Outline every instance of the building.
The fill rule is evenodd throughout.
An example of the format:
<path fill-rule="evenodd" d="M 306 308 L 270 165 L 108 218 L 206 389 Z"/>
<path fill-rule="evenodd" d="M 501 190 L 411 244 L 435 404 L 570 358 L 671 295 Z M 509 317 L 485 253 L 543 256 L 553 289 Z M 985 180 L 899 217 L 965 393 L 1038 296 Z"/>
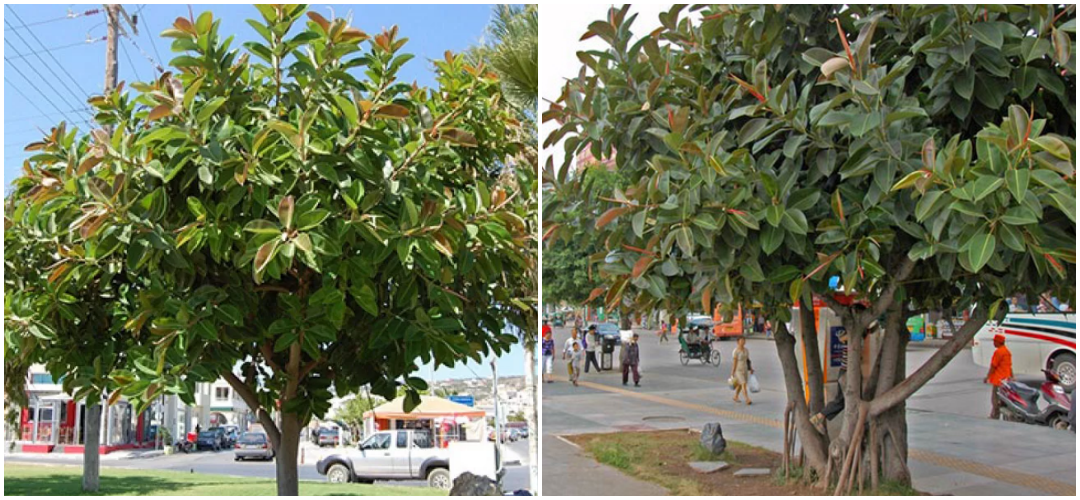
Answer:
<path fill-rule="evenodd" d="M 404 397 L 399 397 L 364 413 L 364 434 L 369 435 L 374 432 L 383 430 L 416 429 L 434 430 L 437 443 L 441 446 L 453 440 L 478 440 L 474 436 L 466 435 L 466 428 L 472 423 L 485 417 L 485 411 L 433 396 L 421 396 L 421 403 L 409 413 L 404 410 Z"/>
<path fill-rule="evenodd" d="M 175 441 L 190 435 L 199 425 L 202 429 L 225 425 L 236 424 L 243 433 L 253 421 L 253 414 L 223 378 L 214 382 L 196 384 L 196 407 L 186 406 L 177 395 L 165 395 L 152 402 L 146 410 L 136 416 L 134 405 L 122 396 L 102 413 L 100 451 L 106 453 L 125 449 L 154 447 L 157 443 L 157 430 L 162 427 L 169 430 L 170 440 Z M 59 380 L 54 380 L 43 365 L 34 365 L 29 369 L 27 384 L 28 405 L 21 409 L 18 430 L 8 438 L 14 438 L 16 451 L 47 453 L 51 452 L 82 453 L 86 435 L 86 401 L 78 401 L 64 392 Z"/>

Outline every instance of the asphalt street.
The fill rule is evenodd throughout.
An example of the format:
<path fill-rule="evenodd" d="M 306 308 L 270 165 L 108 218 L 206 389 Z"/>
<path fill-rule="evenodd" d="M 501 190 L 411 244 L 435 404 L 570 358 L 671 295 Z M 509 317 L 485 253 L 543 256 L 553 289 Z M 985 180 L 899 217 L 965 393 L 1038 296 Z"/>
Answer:
<path fill-rule="evenodd" d="M 233 450 L 204 451 L 146 458 L 136 458 L 121 460 L 102 460 L 102 467 L 121 467 L 135 469 L 162 470 L 250 477 L 275 478 L 275 463 L 271 461 L 235 461 Z M 28 463 L 39 463 L 81 465 L 81 455 L 73 455 L 40 457 L 33 454 L 11 454 L 5 456 L 4 461 Z M 304 480 L 322 481 L 326 478 L 317 472 L 314 465 L 321 453 L 331 453 L 332 449 L 321 449 L 304 447 L 304 463 L 299 466 L 299 479 Z M 520 465 L 507 466 L 503 481 L 504 490 L 528 489 L 528 463 L 523 461 Z M 515 454 L 522 457 L 528 457 L 528 440 L 520 440 L 506 445 Z M 426 481 L 403 481 L 379 482 L 401 486 L 426 486 Z"/>

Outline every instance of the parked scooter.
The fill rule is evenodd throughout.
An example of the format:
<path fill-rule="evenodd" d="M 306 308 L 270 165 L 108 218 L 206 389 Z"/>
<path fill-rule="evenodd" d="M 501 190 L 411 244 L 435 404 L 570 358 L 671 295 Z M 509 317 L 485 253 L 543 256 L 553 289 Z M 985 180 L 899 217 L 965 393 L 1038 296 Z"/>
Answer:
<path fill-rule="evenodd" d="M 176 441 L 174 446 L 176 450 L 185 453 L 190 453 L 194 448 L 194 443 L 193 443 L 185 438 Z"/>
<path fill-rule="evenodd" d="M 1054 371 L 1043 369 L 1046 379 L 1037 390 L 1017 381 L 1005 381 L 997 388 L 997 400 L 1001 407 L 1001 413 L 1004 420 L 1040 425 L 1045 425 L 1062 430 L 1068 430 L 1070 423 L 1068 417 L 1071 402 L 1060 382 L 1059 378 Z"/>

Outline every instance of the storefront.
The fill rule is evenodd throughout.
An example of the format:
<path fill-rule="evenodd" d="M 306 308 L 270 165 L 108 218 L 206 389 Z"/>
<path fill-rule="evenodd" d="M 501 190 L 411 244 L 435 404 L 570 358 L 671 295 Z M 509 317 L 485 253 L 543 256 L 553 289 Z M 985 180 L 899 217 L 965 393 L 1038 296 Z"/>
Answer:
<path fill-rule="evenodd" d="M 431 430 L 438 446 L 445 447 L 452 441 L 465 440 L 481 440 L 483 435 L 472 436 L 465 431 L 472 423 L 485 417 L 485 411 L 436 397 L 421 395 L 421 403 L 410 412 L 405 412 L 403 406 L 404 398 L 398 398 L 364 413 L 364 434 L 368 435 L 376 431 L 405 429 L 416 430 Z"/>
<path fill-rule="evenodd" d="M 82 453 L 85 442 L 87 410 L 85 402 L 76 402 L 66 393 L 42 394 L 31 393 L 29 397 L 29 404 L 21 410 L 19 439 L 17 443 L 23 452 L 47 453 L 55 451 L 66 453 Z M 133 404 L 122 400 L 104 408 L 101 421 L 101 439 L 100 444 L 102 453 L 151 445 L 153 440 L 150 431 L 150 411 L 135 416 Z"/>

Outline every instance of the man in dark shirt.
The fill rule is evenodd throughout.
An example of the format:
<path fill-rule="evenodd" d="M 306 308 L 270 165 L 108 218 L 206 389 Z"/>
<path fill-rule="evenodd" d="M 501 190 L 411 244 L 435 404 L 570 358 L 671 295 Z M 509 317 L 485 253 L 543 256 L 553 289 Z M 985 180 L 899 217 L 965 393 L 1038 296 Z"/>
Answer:
<path fill-rule="evenodd" d="M 627 385 L 629 377 L 632 371 L 635 387 L 640 387 L 640 381 L 641 377 L 638 368 L 640 358 L 640 354 L 638 342 L 638 336 L 635 332 L 631 338 L 629 344 L 624 347 L 621 352 L 622 377 L 623 385 Z"/>

